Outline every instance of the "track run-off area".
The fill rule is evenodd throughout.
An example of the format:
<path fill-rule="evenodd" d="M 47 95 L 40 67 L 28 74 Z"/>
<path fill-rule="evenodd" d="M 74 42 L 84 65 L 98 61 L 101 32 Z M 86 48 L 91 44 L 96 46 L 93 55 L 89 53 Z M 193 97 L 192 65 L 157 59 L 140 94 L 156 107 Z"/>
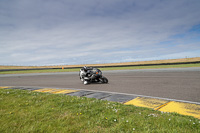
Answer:
<path fill-rule="evenodd" d="M 79 96 L 85 92 L 94 92 L 84 96 L 91 98 L 103 99 L 107 100 L 120 102 L 125 104 L 131 104 L 137 106 L 147 107 L 166 112 L 175 112 L 186 115 L 190 115 L 200 119 L 200 67 L 196 67 L 194 68 L 178 68 L 156 69 L 129 70 L 103 71 L 103 75 L 108 78 L 109 82 L 108 84 L 94 84 L 84 85 L 80 80 L 78 76 L 79 72 L 50 73 L 21 74 L 12 74 L 0 75 L 0 86 L 8 87 L 6 86 L 24 87 L 24 89 L 29 88 L 39 88 L 38 91 L 45 92 L 56 92 L 53 88 L 57 89 L 61 89 L 64 93 L 66 88 L 70 92 L 66 91 L 66 94 L 75 95 Z M 126 99 L 121 101 L 120 98 L 116 98 L 122 96 L 121 100 L 122 99 Z M 46 91 L 41 91 L 46 88 Z M 76 91 L 71 91 L 72 90 L 78 90 Z"/>

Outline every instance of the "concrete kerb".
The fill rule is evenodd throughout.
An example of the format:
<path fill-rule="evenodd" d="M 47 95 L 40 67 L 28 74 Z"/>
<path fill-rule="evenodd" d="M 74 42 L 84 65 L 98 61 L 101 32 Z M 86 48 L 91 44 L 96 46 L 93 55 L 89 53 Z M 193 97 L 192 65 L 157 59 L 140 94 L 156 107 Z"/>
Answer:
<path fill-rule="evenodd" d="M 0 87 L 0 89 L 18 89 L 35 91 L 40 92 L 46 92 L 54 94 L 63 94 L 73 96 L 75 96 L 93 98 L 110 101 L 117 102 L 119 102 L 126 105 L 132 105 L 141 107 L 145 107 L 164 112 L 175 112 L 184 115 L 188 115 L 200 119 L 200 103 L 196 102 L 187 101 L 181 100 L 171 99 L 156 97 L 140 95 L 112 92 L 103 91 L 89 90 L 82 89 L 66 88 L 62 88 L 34 87 L 26 87 L 4 86 Z"/>

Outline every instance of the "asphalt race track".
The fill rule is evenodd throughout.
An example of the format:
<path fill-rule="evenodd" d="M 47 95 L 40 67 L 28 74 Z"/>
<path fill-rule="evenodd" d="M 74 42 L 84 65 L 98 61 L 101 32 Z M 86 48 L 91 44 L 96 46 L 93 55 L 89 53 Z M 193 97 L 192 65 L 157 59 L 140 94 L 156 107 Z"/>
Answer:
<path fill-rule="evenodd" d="M 172 99 L 189 101 L 194 102 L 200 102 L 200 67 L 198 68 L 179 68 L 157 69 L 131 70 L 109 71 L 104 71 L 103 75 L 108 78 L 110 84 L 94 84 L 84 85 L 80 80 L 78 74 L 79 72 L 52 73 L 34 74 L 14 74 L 0 75 L 0 86 L 31 86 L 38 87 L 71 88 L 82 89 L 103 91 L 123 93 L 141 95 L 156 97 Z"/>

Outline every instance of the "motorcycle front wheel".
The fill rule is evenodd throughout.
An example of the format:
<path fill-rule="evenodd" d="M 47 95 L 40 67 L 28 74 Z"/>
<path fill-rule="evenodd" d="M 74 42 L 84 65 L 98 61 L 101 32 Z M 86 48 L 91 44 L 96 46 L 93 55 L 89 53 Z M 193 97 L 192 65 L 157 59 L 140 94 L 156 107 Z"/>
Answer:
<path fill-rule="evenodd" d="M 101 79 L 100 77 L 100 82 L 103 83 L 108 83 L 108 79 L 106 77 L 102 77 Z"/>

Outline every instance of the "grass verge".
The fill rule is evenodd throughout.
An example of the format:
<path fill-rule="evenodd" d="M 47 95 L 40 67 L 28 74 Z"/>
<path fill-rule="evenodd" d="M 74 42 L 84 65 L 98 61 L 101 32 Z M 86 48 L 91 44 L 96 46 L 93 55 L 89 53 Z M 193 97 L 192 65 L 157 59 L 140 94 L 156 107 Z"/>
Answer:
<path fill-rule="evenodd" d="M 0 121 L 1 125 L 0 128 L 0 132 L 88 132 L 117 132 L 163 132 L 200 132 L 200 120 L 189 116 L 184 116 L 174 113 L 164 113 L 145 108 L 137 107 L 130 105 L 124 105 L 119 103 L 87 98 L 85 97 L 73 97 L 61 94 L 40 93 L 31 91 L 23 90 L 0 89 Z"/>
<path fill-rule="evenodd" d="M 200 61 L 200 57 L 194 57 L 192 58 L 186 58 L 172 59 L 160 60 L 144 61 L 129 62 L 113 63 L 96 64 L 88 64 L 72 65 L 65 65 L 49 66 L 12 66 L 0 65 L 0 69 L 24 69 L 41 68 L 56 68 L 58 69 L 63 67 L 67 68 L 68 67 L 81 67 L 86 65 L 89 66 L 110 66 L 127 65 L 133 65 L 150 64 L 154 64 L 171 63 L 182 63 L 195 62 Z"/>
<path fill-rule="evenodd" d="M 200 63 L 196 64 L 187 64 L 171 65 L 163 65 L 147 66 L 140 66 L 124 67 L 116 67 L 100 68 L 100 69 L 104 71 L 109 70 L 127 70 L 142 69 L 152 69 L 167 68 L 178 68 L 193 67 L 200 67 Z M 0 74 L 15 74 L 30 73 L 47 73 L 62 72 L 76 72 L 80 70 L 78 69 L 50 69 L 48 70 L 33 70 L 17 71 L 4 71 L 0 72 Z"/>
<path fill-rule="evenodd" d="M 48 70 L 31 70 L 17 71 L 4 71 L 0 72 L 0 74 L 17 74 L 32 73 L 48 73 L 63 72 L 76 72 L 80 70 L 81 69 L 50 69 Z"/>
<path fill-rule="evenodd" d="M 195 67 L 200 67 L 200 63 L 198 64 L 185 64 L 171 65 L 161 65 L 147 66 L 138 66 L 124 67 L 119 67 L 105 68 L 101 68 L 101 70 L 127 70 L 142 69 L 153 69 L 168 68 L 180 68 Z"/>

